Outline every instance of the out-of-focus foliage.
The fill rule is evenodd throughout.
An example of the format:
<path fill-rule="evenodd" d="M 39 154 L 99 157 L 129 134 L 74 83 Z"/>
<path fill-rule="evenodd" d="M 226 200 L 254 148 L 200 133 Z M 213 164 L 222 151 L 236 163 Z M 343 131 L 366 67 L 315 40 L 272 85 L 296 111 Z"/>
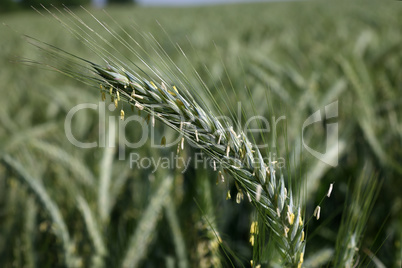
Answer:
<path fill-rule="evenodd" d="M 18 3 L 23 7 L 31 8 L 32 7 L 38 7 L 41 5 L 46 6 L 44 7 L 49 7 L 52 5 L 60 7 L 64 4 L 65 4 L 71 7 L 75 6 L 84 5 L 90 3 L 90 0 L 71 0 L 67 2 L 59 0 L 22 0 Z"/>
<path fill-rule="evenodd" d="M 321 219 L 308 221 L 306 261 L 312 268 L 332 263 L 330 252 L 334 252 L 346 198 L 353 199 L 354 188 L 363 185 L 355 183 L 365 169 L 375 171 L 383 181 L 379 196 L 368 219 L 365 232 L 359 248 L 360 262 L 365 264 L 371 257 L 389 267 L 400 267 L 402 230 L 401 206 L 402 112 L 402 19 L 402 5 L 397 2 L 383 3 L 370 1 L 352 3 L 304 2 L 270 3 L 178 9 L 138 8 L 115 8 L 108 10 L 110 17 L 99 11 L 93 11 L 96 17 L 112 25 L 115 19 L 123 27 L 116 32 L 129 31 L 135 38 L 137 31 L 151 33 L 179 66 L 184 67 L 188 64 L 172 44 L 179 44 L 227 114 L 236 109 L 238 98 L 249 115 L 255 113 L 270 119 L 286 115 L 286 119 L 278 122 L 278 156 L 286 156 L 283 128 L 285 124 L 293 176 L 306 181 L 307 220 L 315 208 L 327 191 L 330 183 L 335 182 L 332 195 L 321 203 Z M 163 135 L 172 140 L 176 135 L 157 121 L 154 135 L 140 149 L 127 149 L 124 161 L 118 159 L 120 146 L 115 136 L 115 150 L 104 148 L 81 149 L 74 146 L 65 138 L 64 123 L 68 111 L 79 103 L 100 103 L 99 92 L 57 73 L 14 62 L 17 56 L 40 60 L 44 53 L 28 45 L 19 33 L 28 34 L 53 45 L 100 63 L 90 50 L 68 34 L 55 20 L 32 11 L 14 15 L 3 15 L 1 20 L 12 28 L 2 27 L 0 33 L 0 91 L 0 263 L 2 267 L 63 267 L 118 266 L 128 259 L 135 260 L 143 267 L 196 264 L 202 267 L 230 266 L 229 258 L 237 265 L 249 265 L 253 250 L 248 241 L 250 226 L 253 216 L 251 206 L 244 201 L 239 206 L 233 199 L 225 201 L 228 189 L 236 196 L 235 187 L 229 183 L 215 185 L 217 173 L 207 169 L 190 167 L 182 174 L 183 168 L 162 169 L 130 167 L 129 153 L 158 158 L 176 156 L 176 146 L 163 149 L 152 148 L 152 142 L 159 144 Z M 309 115 L 338 100 L 338 118 L 312 125 L 304 131 L 305 143 L 321 152 L 325 152 L 326 123 L 339 123 L 339 165 L 334 168 L 324 164 L 305 151 L 299 159 L 301 129 Z M 87 142 L 99 141 L 99 110 L 88 110 L 77 113 L 73 120 L 73 134 L 77 139 Z M 242 258 L 237 260 L 219 249 L 215 232 L 219 233 L 226 247 Z M 134 141 L 141 138 L 135 127 L 126 127 L 127 139 Z M 194 160 L 196 151 L 186 148 L 182 156 Z M 118 112 L 106 110 L 106 119 L 112 116 L 118 123 Z M 182 68 L 189 79 L 197 79 L 190 68 Z M 114 124 L 106 121 L 106 129 L 113 129 Z M 272 131 L 265 134 L 268 141 L 272 141 Z M 122 48 L 123 55 L 129 57 L 131 52 Z M 76 10 L 82 17 L 87 13 L 82 10 Z M 229 92 L 232 84 L 237 96 Z M 141 244 L 142 251 L 131 250 Z"/>
<path fill-rule="evenodd" d="M 0 6 L 0 13 L 14 11 L 18 9 L 19 8 L 19 4 L 12 0 L 3 0 Z"/>
<path fill-rule="evenodd" d="M 83 5 L 88 5 L 90 2 L 90 0 L 73 0 L 66 2 L 67 1 L 57 0 L 22 0 L 18 1 L 12 0 L 3 0 L 0 4 L 0 13 L 2 13 L 22 10 L 25 9 L 30 9 L 33 7 L 37 8 L 38 7 L 42 5 L 46 7 L 54 6 L 59 7 L 60 7 L 65 4 L 66 5 L 70 7 L 78 6 Z"/>
<path fill-rule="evenodd" d="M 59 0 L 3 0 L 0 4 L 0 13 L 10 12 L 17 11 L 25 9 L 31 9 L 32 6 L 36 8 L 42 5 L 46 7 L 54 6 L 61 7 L 65 5 L 69 7 L 73 7 L 92 4 L 96 5 L 96 1 L 86 0 L 71 0 L 67 1 Z M 134 4 L 136 0 L 110 0 L 106 2 L 109 4 Z"/>

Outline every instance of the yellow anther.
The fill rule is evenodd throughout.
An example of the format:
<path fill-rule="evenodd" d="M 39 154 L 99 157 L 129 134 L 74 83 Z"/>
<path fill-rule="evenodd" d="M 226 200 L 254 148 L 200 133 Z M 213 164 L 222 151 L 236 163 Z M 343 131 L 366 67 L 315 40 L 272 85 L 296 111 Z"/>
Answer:
<path fill-rule="evenodd" d="M 217 178 L 216 184 L 219 184 L 219 181 L 222 180 L 223 180 L 223 176 L 221 171 L 219 171 Z"/>
<path fill-rule="evenodd" d="M 181 100 L 177 99 L 176 100 L 176 104 L 179 106 L 184 106 L 184 104 Z"/>
<path fill-rule="evenodd" d="M 252 246 L 254 246 L 254 235 L 251 235 L 249 241 Z"/>
<path fill-rule="evenodd" d="M 172 96 L 176 96 L 176 93 L 169 90 L 167 90 L 169 94 L 170 93 Z"/>
<path fill-rule="evenodd" d="M 304 240 L 304 235 L 305 237 L 304 231 L 302 231 L 301 238 L 301 242 L 305 241 Z"/>
<path fill-rule="evenodd" d="M 124 120 L 124 116 L 125 114 L 123 109 L 121 109 L 120 114 L 121 121 L 122 120 Z"/>
<path fill-rule="evenodd" d="M 288 236 L 288 233 L 290 229 L 289 228 L 285 226 L 284 231 L 284 235 L 287 239 Z"/>
<path fill-rule="evenodd" d="M 317 220 L 320 218 L 320 213 L 321 207 L 319 206 L 317 206 L 316 209 L 315 209 L 313 214 L 315 218 L 316 216 Z"/>
<path fill-rule="evenodd" d="M 119 91 L 116 91 L 117 95 L 117 100 L 120 101 L 120 98 Z"/>
<path fill-rule="evenodd" d="M 171 87 L 173 88 L 176 93 L 179 93 L 176 87 L 176 86 Z"/>
<path fill-rule="evenodd" d="M 250 233 L 253 234 L 258 234 L 258 223 L 257 221 L 253 221 L 250 228 Z"/>
<path fill-rule="evenodd" d="M 294 213 L 289 213 L 288 211 L 288 220 L 290 225 L 293 225 L 295 217 Z"/>
<path fill-rule="evenodd" d="M 241 193 L 241 190 L 237 193 L 236 198 L 236 203 L 240 204 L 240 202 L 244 199 L 244 195 L 242 191 Z"/>
<path fill-rule="evenodd" d="M 240 155 L 240 157 L 242 160 L 245 156 L 245 149 L 244 151 L 241 147 L 239 151 Z"/>
<path fill-rule="evenodd" d="M 105 101 L 106 100 L 106 96 L 104 91 L 103 93 L 102 91 L 101 96 L 102 101 Z"/>
<path fill-rule="evenodd" d="M 224 176 L 221 171 L 219 171 L 220 176 L 222 184 L 223 182 L 224 184 L 225 180 Z"/>
<path fill-rule="evenodd" d="M 109 92 L 111 96 L 113 93 L 113 87 L 110 87 L 110 91 Z"/>
<path fill-rule="evenodd" d="M 161 140 L 161 144 L 162 146 L 166 146 L 166 139 L 164 135 Z"/>
<path fill-rule="evenodd" d="M 232 199 L 231 198 L 231 196 L 230 191 L 229 189 L 226 196 L 226 200 Z"/>

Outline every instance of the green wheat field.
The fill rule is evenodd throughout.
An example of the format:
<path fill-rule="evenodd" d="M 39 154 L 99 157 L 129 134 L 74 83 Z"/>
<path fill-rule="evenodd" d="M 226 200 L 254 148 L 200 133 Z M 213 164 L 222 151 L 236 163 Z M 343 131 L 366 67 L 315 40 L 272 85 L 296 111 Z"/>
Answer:
<path fill-rule="evenodd" d="M 104 11 L 91 8 L 41 8 L 0 15 L 0 201 L 0 267 L 358 267 L 402 267 L 402 3 L 398 1 L 296 1 L 178 8 L 110 6 Z M 182 110 L 188 118 L 195 117 L 193 126 L 199 129 L 184 132 L 175 115 Z M 220 116 L 231 118 L 233 128 L 215 135 L 212 131 L 221 127 L 214 119 Z M 259 118 L 249 124 L 258 131 L 242 136 L 241 128 L 252 115 Z M 258 157 L 260 151 L 266 162 L 261 167 L 245 161 Z M 318 110 L 321 119 L 309 125 L 305 121 Z M 80 104 L 93 105 L 78 111 L 71 117 L 71 111 Z M 82 143 L 96 145 L 85 148 L 71 142 L 71 136 Z M 137 72 L 129 76 L 121 66 L 128 66 Z M 250 144 L 270 145 L 259 151 Z M 330 165 L 316 155 L 329 155 Z M 336 106 L 335 116 L 324 117 Z M 126 146 L 142 139 L 141 146 Z M 242 161 L 240 169 L 233 164 L 236 160 Z M 208 144 L 208 148 L 198 149 L 200 143 Z M 186 134 L 183 143 L 178 134 Z M 137 119 L 124 125 L 128 118 Z M 201 130 L 211 130 L 204 135 Z"/>

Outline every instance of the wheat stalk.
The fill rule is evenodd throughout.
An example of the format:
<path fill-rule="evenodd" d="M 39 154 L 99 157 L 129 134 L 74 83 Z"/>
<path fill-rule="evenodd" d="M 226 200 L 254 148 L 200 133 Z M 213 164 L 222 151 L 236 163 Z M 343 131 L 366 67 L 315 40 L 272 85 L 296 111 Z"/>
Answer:
<path fill-rule="evenodd" d="M 180 81 L 180 86 L 172 85 L 169 75 L 165 77 L 157 74 L 157 70 L 152 69 L 126 41 L 96 19 L 94 19 L 122 44 L 128 48 L 149 67 L 150 73 L 145 72 L 139 68 L 136 72 L 111 52 L 103 48 L 89 35 L 89 31 L 95 32 L 96 36 L 104 41 L 104 38 L 94 31 L 71 11 L 66 9 L 76 20 L 77 29 L 71 28 L 53 13 L 48 11 L 72 33 L 106 61 L 105 67 L 65 52 L 57 48 L 29 39 L 32 43 L 47 52 L 54 58 L 64 60 L 72 57 L 82 62 L 69 65 L 78 68 L 58 70 L 79 80 L 100 88 L 103 101 L 108 93 L 117 107 L 120 102 L 126 102 L 139 110 L 148 112 L 152 117 L 158 119 L 180 133 L 192 144 L 199 148 L 215 161 L 220 164 L 224 171 L 229 174 L 235 179 L 238 188 L 237 201 L 243 199 L 245 195 L 256 208 L 263 220 L 269 228 L 285 264 L 294 267 L 302 267 L 305 246 L 301 205 L 294 197 L 291 191 L 287 191 L 283 175 L 277 177 L 274 162 L 270 159 L 266 164 L 260 151 L 247 137 L 243 131 L 236 132 L 234 126 L 224 120 L 222 124 L 209 108 L 202 108 L 193 96 L 199 88 L 186 89 L 187 81 Z M 95 76 L 82 73 L 80 68 L 85 65 L 94 72 Z M 152 81 L 149 74 L 156 75 L 160 81 Z M 163 65 L 175 65 L 171 62 L 163 62 Z M 125 114 L 122 108 L 121 113 L 122 120 Z"/>

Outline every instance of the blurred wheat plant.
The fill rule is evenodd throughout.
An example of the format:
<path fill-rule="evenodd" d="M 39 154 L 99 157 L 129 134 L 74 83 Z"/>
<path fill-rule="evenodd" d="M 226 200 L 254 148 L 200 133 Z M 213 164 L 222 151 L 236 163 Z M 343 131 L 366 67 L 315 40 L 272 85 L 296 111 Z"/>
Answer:
<path fill-rule="evenodd" d="M 378 196 L 381 185 L 375 173 L 371 172 L 366 169 L 364 169 L 357 181 L 352 193 L 349 196 L 348 202 L 345 202 L 345 208 L 336 242 L 334 264 L 335 267 L 345 267 L 347 268 L 356 267 L 358 263 L 365 261 L 360 259 L 360 255 L 358 254 L 361 250 L 362 239 L 368 220 L 371 211 Z M 376 267 L 386 267 L 381 262 L 374 257 L 374 254 L 367 254 L 368 249 L 363 249 L 373 263 L 375 263 Z"/>
<path fill-rule="evenodd" d="M 240 128 L 226 119 L 222 119 L 222 114 L 216 115 L 206 103 L 212 103 L 219 112 L 219 106 L 212 94 L 195 69 L 192 70 L 199 83 L 191 83 L 189 79 L 171 59 L 154 37 L 137 33 L 145 40 L 146 48 L 124 29 L 119 28 L 123 36 L 88 12 L 95 22 L 103 28 L 102 34 L 95 30 L 70 10 L 65 7 L 64 12 L 57 9 L 58 14 L 46 9 L 53 17 L 105 62 L 102 66 L 29 37 L 28 41 L 42 50 L 55 60 L 55 64 L 33 61 L 29 62 L 50 66 L 58 71 L 99 89 L 103 100 L 109 95 L 117 108 L 121 104 L 121 118 L 124 119 L 125 114 L 122 103 L 129 103 L 131 107 L 148 113 L 153 122 L 158 119 L 178 132 L 183 136 L 183 140 L 179 143 L 177 151 L 183 150 L 184 139 L 201 150 L 214 161 L 215 165 L 222 169 L 219 173 L 220 179 L 224 179 L 224 174 L 229 174 L 234 178 L 237 189 L 236 201 L 249 200 L 257 210 L 260 224 L 269 231 L 270 237 L 274 242 L 282 260 L 282 265 L 292 267 L 301 267 L 304 259 L 305 244 L 302 202 L 297 189 L 286 188 L 283 174 L 275 165 L 274 158 L 264 162 L 263 154 L 253 143 Z M 131 57 L 126 57 L 106 38 L 109 35 L 131 53 Z M 254 254 L 253 264 L 257 267 L 264 255 L 263 248 L 259 248 L 260 254 Z M 150 59 L 149 52 L 155 52 L 157 60 Z M 60 62 L 66 63 L 63 68 L 57 67 Z M 262 243 L 251 243 L 255 246 L 263 247 Z M 185 53 L 178 47 L 176 48 L 186 57 Z M 253 232 L 254 236 L 263 232 Z M 135 47 L 126 41 L 131 41 Z M 132 61 L 135 57 L 139 61 Z M 209 96 L 209 100 L 204 96 Z"/>

